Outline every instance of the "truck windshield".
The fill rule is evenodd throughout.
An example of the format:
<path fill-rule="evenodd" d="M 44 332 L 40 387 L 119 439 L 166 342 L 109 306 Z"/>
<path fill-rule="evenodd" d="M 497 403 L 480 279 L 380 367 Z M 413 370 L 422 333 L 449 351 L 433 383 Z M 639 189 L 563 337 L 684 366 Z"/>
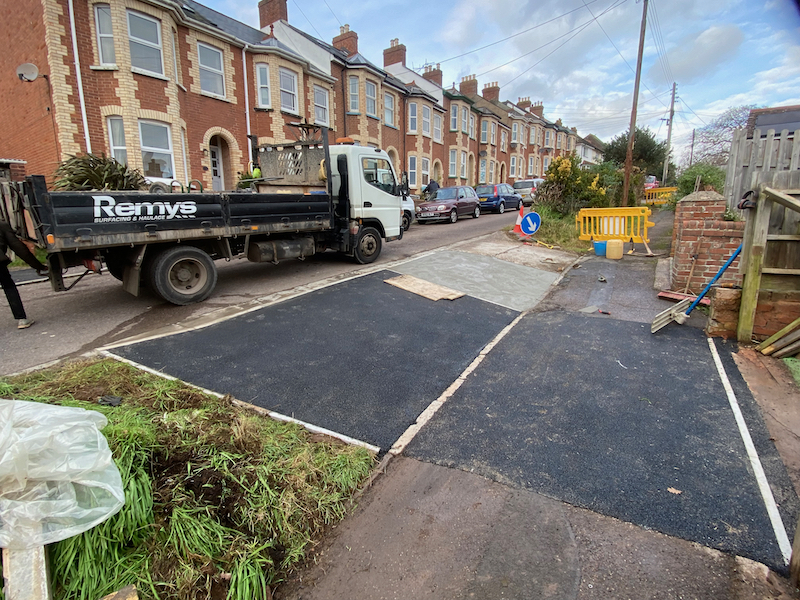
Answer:
<path fill-rule="evenodd" d="M 388 161 L 384 159 L 376 158 L 362 158 L 362 168 L 365 180 L 371 185 L 381 190 L 390 194 L 395 194 L 397 189 L 395 177 Z"/>

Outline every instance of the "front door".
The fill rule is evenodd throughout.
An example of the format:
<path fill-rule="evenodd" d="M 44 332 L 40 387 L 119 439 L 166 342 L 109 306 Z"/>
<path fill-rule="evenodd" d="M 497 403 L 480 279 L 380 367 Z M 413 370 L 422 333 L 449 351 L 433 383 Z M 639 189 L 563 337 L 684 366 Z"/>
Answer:
<path fill-rule="evenodd" d="M 220 191 L 224 190 L 224 176 L 222 166 L 220 151 L 218 146 L 210 146 L 209 149 L 211 163 L 212 181 L 212 191 Z"/>

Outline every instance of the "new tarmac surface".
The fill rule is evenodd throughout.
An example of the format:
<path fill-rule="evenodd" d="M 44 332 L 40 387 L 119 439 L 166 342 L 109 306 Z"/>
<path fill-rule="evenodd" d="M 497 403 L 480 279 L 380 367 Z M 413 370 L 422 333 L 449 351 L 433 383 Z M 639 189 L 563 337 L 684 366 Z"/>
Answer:
<path fill-rule="evenodd" d="M 626 257 L 621 263 L 595 257 L 575 265 L 548 295 L 520 286 L 519 299 L 507 299 L 524 270 L 545 289 L 556 280 L 555 274 L 513 264 L 513 279 L 495 296 L 501 265 L 488 277 L 485 257 L 463 252 L 449 263 L 429 260 L 351 280 L 196 331 L 116 348 L 114 353 L 201 386 L 379 446 L 383 454 L 430 403 L 440 397 L 444 404 L 362 499 L 359 511 L 342 523 L 313 568 L 285 586 L 281 598 L 617 598 L 750 598 L 732 591 L 742 555 L 784 573 L 787 565 L 708 344 L 701 329 L 673 324 L 653 336 L 648 323 L 667 304 L 654 298 L 655 260 Z M 735 345 L 716 342 L 717 348 L 762 465 L 785 532 L 791 539 L 799 502 L 757 409 L 731 358 Z M 453 288 L 453 275 L 471 272 L 468 295 L 453 301 L 430 301 L 383 283 L 401 270 Z M 451 396 L 441 396 L 489 342 L 523 311 L 533 306 L 492 349 Z"/>

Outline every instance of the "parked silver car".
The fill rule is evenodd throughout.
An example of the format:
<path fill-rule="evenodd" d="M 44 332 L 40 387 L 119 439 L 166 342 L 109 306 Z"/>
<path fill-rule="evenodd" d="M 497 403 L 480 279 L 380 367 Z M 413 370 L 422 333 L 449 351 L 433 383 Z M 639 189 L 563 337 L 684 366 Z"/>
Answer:
<path fill-rule="evenodd" d="M 541 178 L 535 178 L 533 179 L 528 179 L 516 181 L 513 185 L 514 190 L 522 196 L 524 205 L 529 206 L 532 204 L 535 197 L 536 191 L 539 185 L 545 181 Z"/>

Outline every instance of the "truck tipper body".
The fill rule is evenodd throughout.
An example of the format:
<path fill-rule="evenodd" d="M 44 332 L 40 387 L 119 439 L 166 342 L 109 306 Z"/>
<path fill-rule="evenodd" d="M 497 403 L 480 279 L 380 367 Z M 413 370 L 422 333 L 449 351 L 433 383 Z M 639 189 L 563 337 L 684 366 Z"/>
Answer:
<path fill-rule="evenodd" d="M 47 249 L 50 281 L 55 291 L 66 291 L 63 273 L 70 267 L 84 265 L 92 272 L 103 268 L 122 281 L 125 290 L 137 296 L 143 283 L 168 302 L 181 305 L 202 301 L 212 293 L 218 276 L 214 260 L 244 257 L 253 262 L 274 262 L 292 258 L 302 259 L 327 250 L 340 252 L 363 264 L 374 262 L 380 254 L 383 241 L 402 239 L 401 186 L 387 154 L 379 149 L 353 145 L 328 145 L 325 131 L 316 139 L 276 145 L 263 145 L 255 148 L 263 177 L 250 181 L 249 188 L 234 191 L 153 193 L 134 191 L 49 191 L 42 176 L 29 176 L 21 190 L 29 227 L 39 243 Z"/>

